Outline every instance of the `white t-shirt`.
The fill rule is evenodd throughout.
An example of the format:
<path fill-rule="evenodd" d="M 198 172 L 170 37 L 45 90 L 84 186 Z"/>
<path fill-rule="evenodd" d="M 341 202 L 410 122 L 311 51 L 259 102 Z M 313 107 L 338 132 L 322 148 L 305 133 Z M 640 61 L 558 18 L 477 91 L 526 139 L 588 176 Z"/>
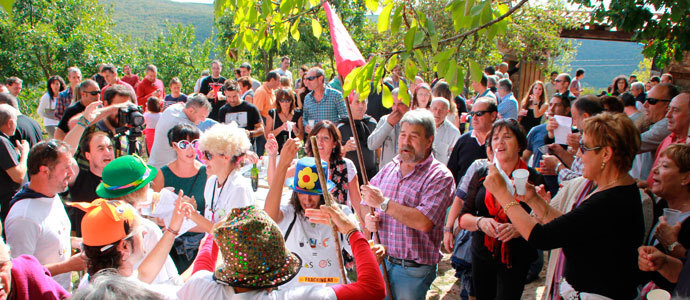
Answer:
<path fill-rule="evenodd" d="M 143 248 L 145 253 L 144 257 L 150 253 L 160 240 L 162 238 L 163 234 L 157 224 L 148 219 L 140 218 L 141 222 L 140 225 L 145 230 L 142 231 L 144 242 Z M 180 280 L 177 268 L 169 255 L 168 255 L 164 264 L 159 272 L 152 282 L 152 284 L 165 284 L 178 282 Z M 134 264 L 134 268 L 137 269 L 143 261 L 143 260 Z"/>
<path fill-rule="evenodd" d="M 40 263 L 44 265 L 66 261 L 71 257 L 71 246 L 70 237 L 71 225 L 63 204 L 57 194 L 52 198 L 29 198 L 20 200 L 13 205 L 9 212 L 5 221 L 5 232 L 8 244 L 13 258 L 26 254 L 36 257 Z M 68 291 L 71 284 L 71 272 L 56 275 L 52 278 Z"/>
<path fill-rule="evenodd" d="M 240 208 L 255 204 L 255 197 L 251 185 L 250 179 L 242 176 L 238 170 L 234 170 L 228 177 L 225 183 L 222 187 L 217 187 L 217 176 L 213 175 L 208 178 L 204 189 L 205 206 L 204 215 L 206 219 L 210 220 L 214 223 L 221 221 L 230 213 L 233 208 Z"/>
<path fill-rule="evenodd" d="M 334 238 L 331 227 L 325 225 L 312 223 L 302 214 L 295 214 L 295 209 L 292 203 L 279 207 L 284 217 L 278 225 L 285 236 L 288 228 L 294 219 L 295 221 L 289 234 L 286 241 L 286 247 L 302 259 L 302 267 L 297 275 L 289 282 L 283 286 L 288 287 L 310 285 L 324 286 L 324 283 L 316 282 L 322 280 L 330 280 L 337 279 L 338 282 L 331 281 L 325 285 L 343 284 L 337 255 L 340 251 L 336 252 Z M 344 235 L 338 234 L 341 248 L 346 250 L 352 256 L 352 251 L 350 246 Z M 354 215 L 348 207 L 341 205 L 341 207 L 348 217 L 357 224 Z"/>
<path fill-rule="evenodd" d="M 177 293 L 180 300 L 202 299 L 209 300 L 215 299 L 248 300 L 271 299 L 327 300 L 337 300 L 335 292 L 332 288 L 321 286 L 304 286 L 288 288 L 283 285 L 268 292 L 265 290 L 259 290 L 236 294 L 231 286 L 216 282 L 213 278 L 213 273 L 205 270 L 194 274 Z"/>
<path fill-rule="evenodd" d="M 43 122 L 44 126 L 57 126 L 59 122 L 54 115 L 54 110 L 56 109 L 57 97 L 52 99 L 48 93 L 46 93 L 40 98 L 39 105 L 37 109 L 37 113 L 43 118 Z"/>

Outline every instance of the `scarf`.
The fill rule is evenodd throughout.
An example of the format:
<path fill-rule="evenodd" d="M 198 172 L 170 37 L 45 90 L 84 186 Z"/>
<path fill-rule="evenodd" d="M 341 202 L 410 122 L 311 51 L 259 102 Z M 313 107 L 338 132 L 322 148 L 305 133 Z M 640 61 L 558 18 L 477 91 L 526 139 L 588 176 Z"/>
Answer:
<path fill-rule="evenodd" d="M 484 244 L 493 254 L 495 258 L 498 251 L 500 255 L 501 263 L 505 264 L 509 269 L 511 266 L 510 255 L 510 251 L 506 243 L 502 242 L 497 239 L 485 234 Z M 487 192 L 485 194 L 485 204 L 491 217 L 499 223 L 508 223 L 509 220 L 507 215 L 500 204 L 496 201 L 491 193 Z M 513 169 L 527 169 L 527 165 L 523 160 L 519 159 L 515 168 Z M 511 179 L 513 174 L 508 174 Z M 514 199 L 519 203 L 521 201 Z"/>

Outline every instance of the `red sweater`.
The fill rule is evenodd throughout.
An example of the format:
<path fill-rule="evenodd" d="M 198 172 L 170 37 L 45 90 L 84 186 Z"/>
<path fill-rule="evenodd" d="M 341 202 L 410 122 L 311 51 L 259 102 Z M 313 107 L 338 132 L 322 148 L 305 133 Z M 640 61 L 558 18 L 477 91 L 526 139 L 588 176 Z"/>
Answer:
<path fill-rule="evenodd" d="M 136 91 L 138 105 L 142 106 L 145 110 L 147 101 L 149 97 L 154 96 L 159 97 L 161 100 L 164 99 L 165 94 L 165 90 L 163 82 L 159 79 L 156 79 L 154 83 L 146 79 L 142 79 L 137 86 Z M 160 95 L 153 93 L 160 89 Z"/>

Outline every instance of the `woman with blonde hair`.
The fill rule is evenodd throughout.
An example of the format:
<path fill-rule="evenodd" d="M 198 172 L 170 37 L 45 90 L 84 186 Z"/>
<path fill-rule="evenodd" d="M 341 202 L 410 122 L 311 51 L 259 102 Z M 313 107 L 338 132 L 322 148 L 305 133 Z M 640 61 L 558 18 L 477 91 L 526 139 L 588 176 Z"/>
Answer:
<path fill-rule="evenodd" d="M 630 119 L 623 114 L 613 114 L 605 112 L 584 120 L 581 125 L 582 137 L 579 143 L 579 152 L 583 165 L 583 176 L 598 186 L 589 194 L 581 193 L 570 212 L 564 214 L 552 207 L 537 193 L 532 185 L 527 184 L 525 196 L 514 198 L 508 190 L 505 181 L 494 165 L 490 167 L 489 174 L 484 182 L 485 187 L 491 192 L 521 236 L 538 249 L 552 249 L 561 248 L 565 259 L 563 270 L 564 277 L 554 287 L 553 295 L 559 295 L 566 299 L 631 299 L 637 296 L 637 287 L 641 278 L 637 263 L 637 248 L 642 245 L 645 229 L 641 198 L 636 182 L 628 173 L 640 146 L 640 134 Z M 521 203 L 529 205 L 533 215 L 524 210 Z"/>
<path fill-rule="evenodd" d="M 520 123 L 527 133 L 534 127 L 540 124 L 542 117 L 548 108 L 548 101 L 547 101 L 545 85 L 540 81 L 535 81 L 531 86 L 528 94 L 521 100 L 521 109 L 518 118 Z"/>

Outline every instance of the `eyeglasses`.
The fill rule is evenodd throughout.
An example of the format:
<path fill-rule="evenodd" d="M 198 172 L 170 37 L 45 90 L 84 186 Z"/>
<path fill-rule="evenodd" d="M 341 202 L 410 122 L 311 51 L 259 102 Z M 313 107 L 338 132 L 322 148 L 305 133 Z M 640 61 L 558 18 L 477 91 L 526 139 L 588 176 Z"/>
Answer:
<path fill-rule="evenodd" d="M 553 81 L 559 83 L 562 82 L 563 82 L 563 80 L 559 80 L 557 79 Z"/>
<path fill-rule="evenodd" d="M 592 151 L 600 149 L 602 149 L 602 147 L 601 146 L 591 147 L 587 147 L 581 139 L 579 142 L 579 149 L 583 154 L 588 151 Z"/>
<path fill-rule="evenodd" d="M 321 77 L 321 75 L 315 75 L 313 76 L 305 77 L 305 80 L 311 81 L 317 78 Z"/>
<path fill-rule="evenodd" d="M 88 92 L 86 91 L 84 92 L 93 96 L 99 95 L 101 92 L 97 90 L 95 90 L 93 91 Z"/>
<path fill-rule="evenodd" d="M 187 140 L 181 140 L 175 143 L 179 149 L 184 150 L 188 148 L 190 146 L 194 148 L 198 147 L 199 141 L 200 140 L 196 139 L 192 141 L 191 142 Z"/>
<path fill-rule="evenodd" d="M 225 156 L 222 154 L 212 154 L 210 151 L 206 150 L 204 152 L 203 150 L 203 155 L 206 161 L 208 161 L 212 160 L 214 156 Z"/>
<path fill-rule="evenodd" d="M 651 98 L 647 97 L 646 100 L 650 105 L 654 105 L 658 102 L 662 101 L 663 102 L 671 102 L 671 100 L 661 99 Z"/>
<path fill-rule="evenodd" d="M 277 100 L 282 103 L 291 103 L 292 101 L 292 100 L 288 98 L 285 98 Z"/>
<path fill-rule="evenodd" d="M 485 114 L 493 112 L 494 111 L 485 110 L 484 111 L 468 112 L 468 115 L 473 116 L 481 117 L 482 116 Z"/>

